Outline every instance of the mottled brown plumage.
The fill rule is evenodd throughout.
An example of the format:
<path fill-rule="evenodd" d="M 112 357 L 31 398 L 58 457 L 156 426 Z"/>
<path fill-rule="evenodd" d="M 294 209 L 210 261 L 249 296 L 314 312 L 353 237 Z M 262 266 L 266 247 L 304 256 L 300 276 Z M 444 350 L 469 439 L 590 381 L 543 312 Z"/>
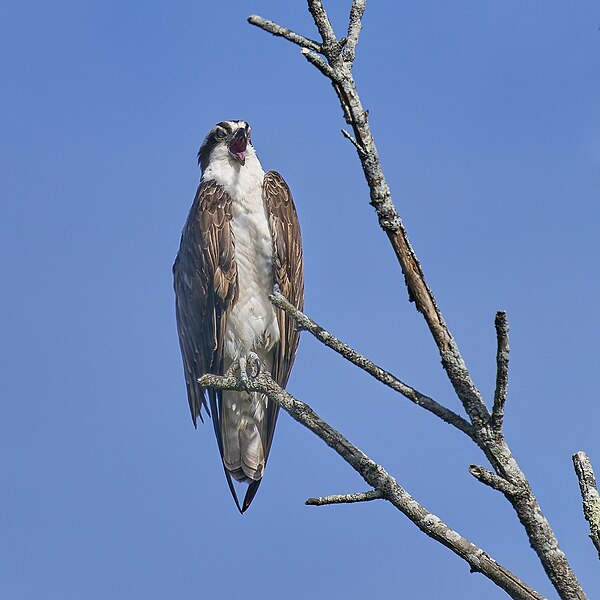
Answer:
<path fill-rule="evenodd" d="M 214 180 L 200 184 L 183 231 L 180 248 L 173 268 L 176 299 L 176 313 L 180 343 L 184 365 L 188 398 L 193 421 L 196 427 L 198 416 L 202 421 L 201 406 L 206 404 L 204 393 L 196 379 L 207 373 L 223 374 L 223 348 L 225 321 L 228 310 L 235 302 L 238 294 L 237 275 L 233 238 L 230 225 L 231 215 L 231 199 Z"/>
<path fill-rule="evenodd" d="M 239 293 L 234 237 L 232 227 L 232 197 L 213 179 L 203 181 L 199 187 L 183 231 L 179 252 L 173 268 L 178 332 L 183 359 L 190 411 L 195 425 L 199 416 L 202 421 L 201 406 L 207 407 L 204 390 L 197 383 L 198 378 L 207 373 L 223 375 L 225 366 L 225 335 L 228 315 L 238 299 Z M 283 178 L 277 172 L 267 172 L 263 178 L 262 196 L 273 244 L 272 270 L 273 281 L 296 308 L 303 309 L 303 262 L 300 229 L 291 193 Z M 291 319 L 280 309 L 276 313 L 280 339 L 272 349 L 272 377 L 283 388 L 287 383 L 298 346 L 299 336 Z M 221 427 L 222 395 L 207 389 L 211 415 L 220 453 L 223 458 L 223 444 Z M 267 438 L 262 441 L 265 463 L 270 450 L 279 407 L 268 401 L 265 413 Z M 232 481 L 232 473 L 225 467 L 227 480 L 237 506 L 242 512 L 248 508 L 258 489 L 261 479 L 249 481 L 249 486 L 241 508 Z"/>
<path fill-rule="evenodd" d="M 301 236 L 296 212 L 291 193 L 285 181 L 279 173 L 273 171 L 266 173 L 263 184 L 263 197 L 266 203 L 273 243 L 274 271 L 275 282 L 284 296 L 301 311 L 304 307 L 304 275 Z M 286 386 L 296 354 L 299 341 L 299 333 L 296 329 L 293 321 L 286 312 L 278 308 L 277 315 L 281 339 L 276 347 L 272 375 L 273 379 L 282 387 Z M 275 406 L 269 420 L 269 451 L 279 407 Z"/>

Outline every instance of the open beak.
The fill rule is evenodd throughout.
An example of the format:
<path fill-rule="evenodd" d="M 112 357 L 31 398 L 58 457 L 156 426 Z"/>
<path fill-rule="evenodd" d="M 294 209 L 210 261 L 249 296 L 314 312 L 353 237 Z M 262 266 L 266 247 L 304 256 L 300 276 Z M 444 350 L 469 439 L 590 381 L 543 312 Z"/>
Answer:
<path fill-rule="evenodd" d="M 234 135 L 229 144 L 229 153 L 243 166 L 245 162 L 248 141 L 247 136 L 247 132 L 245 127 L 240 127 Z"/>

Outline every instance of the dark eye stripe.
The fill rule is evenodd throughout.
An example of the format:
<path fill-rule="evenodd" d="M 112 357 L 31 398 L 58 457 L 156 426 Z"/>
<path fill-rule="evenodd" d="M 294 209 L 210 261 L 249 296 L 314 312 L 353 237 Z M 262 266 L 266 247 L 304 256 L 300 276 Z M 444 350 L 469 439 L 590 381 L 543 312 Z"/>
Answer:
<path fill-rule="evenodd" d="M 206 168 L 213 148 L 224 140 L 228 133 L 232 133 L 234 129 L 238 129 L 241 125 L 246 128 L 248 135 L 248 141 L 251 145 L 250 138 L 251 127 L 245 120 L 232 120 L 230 121 L 223 121 L 215 125 L 211 130 L 205 139 L 198 153 L 198 161 L 203 172 Z M 225 134 L 223 136 L 223 129 Z"/>
<path fill-rule="evenodd" d="M 228 121 L 225 121 L 218 123 L 217 126 L 230 132 L 232 131 L 232 127 L 230 123 Z"/>

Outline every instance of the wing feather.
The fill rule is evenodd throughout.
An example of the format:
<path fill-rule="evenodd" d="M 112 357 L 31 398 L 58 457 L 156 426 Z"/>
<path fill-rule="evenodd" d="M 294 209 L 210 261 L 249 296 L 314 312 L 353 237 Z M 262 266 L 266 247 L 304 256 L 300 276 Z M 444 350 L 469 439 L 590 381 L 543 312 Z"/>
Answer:
<path fill-rule="evenodd" d="M 304 309 L 304 270 L 301 235 L 297 213 L 289 187 L 281 175 L 273 170 L 265 175 L 263 186 L 263 196 L 266 204 L 273 243 L 273 256 L 274 278 L 282 293 L 299 311 Z M 286 386 L 297 351 L 299 340 L 299 333 L 293 320 L 283 310 L 277 309 L 276 313 L 279 325 L 280 339 L 276 346 L 272 374 L 273 379 L 282 387 Z M 269 422 L 267 440 L 267 455 L 270 448 L 279 406 L 270 406 L 267 417 Z"/>
<path fill-rule="evenodd" d="M 205 373 L 223 374 L 224 337 L 227 314 L 236 301 L 238 293 L 237 272 L 233 234 L 231 230 L 231 198 L 215 181 L 206 181 L 200 185 L 183 230 L 179 251 L 173 267 L 177 324 L 191 414 L 195 427 L 199 416 L 202 421 L 201 407 L 208 411 L 205 393 L 196 381 Z M 209 392 L 212 417 L 218 442 L 221 449 L 219 415 L 220 397 Z"/>

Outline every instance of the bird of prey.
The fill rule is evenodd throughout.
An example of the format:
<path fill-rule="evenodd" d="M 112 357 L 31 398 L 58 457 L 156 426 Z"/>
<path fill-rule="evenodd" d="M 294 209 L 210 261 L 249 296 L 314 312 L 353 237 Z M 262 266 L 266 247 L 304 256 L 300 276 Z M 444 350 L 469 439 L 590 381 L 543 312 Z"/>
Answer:
<path fill-rule="evenodd" d="M 296 308 L 303 310 L 304 284 L 303 259 L 299 224 L 291 193 L 282 176 L 274 171 L 264 172 L 251 142 L 250 127 L 244 120 L 221 121 L 211 129 L 199 150 L 198 159 L 202 174 L 200 184 L 183 230 L 179 251 L 173 267 L 177 324 L 191 414 L 195 427 L 203 405 L 211 417 L 227 481 L 237 507 L 243 513 L 250 505 L 261 482 L 271 445 L 279 407 L 263 395 L 256 393 L 203 390 L 197 381 L 205 373 L 220 375 L 245 368 L 248 360 L 259 361 L 260 369 L 266 369 L 282 388 L 287 384 L 300 337 L 292 320 L 285 312 L 274 307 L 268 297 L 275 285 Z M 249 483 L 242 505 L 238 499 L 232 480 Z"/>

